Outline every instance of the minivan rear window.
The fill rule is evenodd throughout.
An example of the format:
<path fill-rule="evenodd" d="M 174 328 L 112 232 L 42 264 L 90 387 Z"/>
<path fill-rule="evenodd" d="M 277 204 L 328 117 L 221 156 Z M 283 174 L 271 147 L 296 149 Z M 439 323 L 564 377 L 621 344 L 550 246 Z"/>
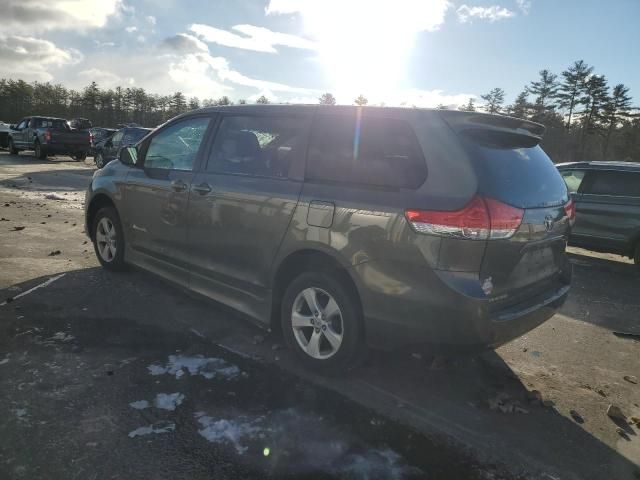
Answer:
<path fill-rule="evenodd" d="M 566 185 L 554 164 L 533 138 L 523 135 L 493 131 L 483 134 L 475 130 L 468 132 L 461 132 L 464 144 L 470 154 L 479 183 L 479 189 L 482 194 L 520 208 L 532 208 L 560 205 L 568 202 L 568 193 Z"/>
<path fill-rule="evenodd" d="M 416 188 L 424 182 L 427 174 L 425 160 L 416 136 L 408 122 L 400 119 L 354 114 L 352 115 L 320 115 L 315 119 L 310 142 L 307 166 L 307 178 L 311 180 L 393 188 Z"/>

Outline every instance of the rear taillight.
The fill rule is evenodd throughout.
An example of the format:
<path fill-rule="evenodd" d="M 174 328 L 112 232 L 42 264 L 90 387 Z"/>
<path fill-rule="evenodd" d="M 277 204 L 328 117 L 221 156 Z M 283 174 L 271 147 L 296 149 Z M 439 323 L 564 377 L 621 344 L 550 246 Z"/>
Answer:
<path fill-rule="evenodd" d="M 89 135 L 90 144 L 93 148 L 94 144 L 94 135 L 92 134 Z"/>
<path fill-rule="evenodd" d="M 51 132 L 48 130 L 47 129 L 44 133 L 44 139 L 46 142 L 50 142 L 51 140 Z"/>
<path fill-rule="evenodd" d="M 505 239 L 510 237 L 516 232 L 522 221 L 525 211 L 492 199 L 475 196 L 463 209 L 455 211 L 405 210 L 405 216 L 415 231 L 419 233 L 430 234 L 440 236 L 477 240 L 496 239 Z"/>
<path fill-rule="evenodd" d="M 576 208 L 575 204 L 571 198 L 569 201 L 564 207 L 565 212 L 569 220 L 570 224 L 573 224 L 575 220 L 576 214 Z"/>

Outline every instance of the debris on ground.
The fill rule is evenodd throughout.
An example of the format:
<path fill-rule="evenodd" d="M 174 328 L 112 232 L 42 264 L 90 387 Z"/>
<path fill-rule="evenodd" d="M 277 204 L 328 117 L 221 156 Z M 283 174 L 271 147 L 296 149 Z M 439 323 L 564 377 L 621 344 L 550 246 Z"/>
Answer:
<path fill-rule="evenodd" d="M 537 405 L 542 404 L 542 395 L 540 391 L 538 390 L 532 390 L 528 392 L 527 393 L 527 399 L 531 405 L 532 404 Z"/>
<path fill-rule="evenodd" d="M 15 226 L 14 228 L 13 226 L 13 231 L 21 231 L 25 229 L 27 227 L 23 226 Z"/>
<path fill-rule="evenodd" d="M 543 401 L 542 399 L 542 405 L 547 408 L 552 408 L 555 404 L 556 403 L 552 400 L 548 399 L 544 399 Z"/>
<path fill-rule="evenodd" d="M 610 404 L 607 410 L 607 415 L 611 418 L 615 420 L 620 420 L 625 421 L 626 417 L 623 413 L 621 409 L 616 405 Z"/>
<path fill-rule="evenodd" d="M 605 391 L 601 388 L 598 388 L 596 391 L 597 393 L 603 397 L 607 397 L 607 395 Z"/>
<path fill-rule="evenodd" d="M 49 200 L 65 200 L 65 198 L 59 195 L 55 194 L 51 193 L 53 194 L 49 194 L 45 195 L 45 198 Z"/>
<path fill-rule="evenodd" d="M 254 345 L 257 345 L 263 343 L 265 339 L 264 340 L 264 336 L 260 335 L 256 335 L 252 338 L 252 342 L 250 342 Z"/>
<path fill-rule="evenodd" d="M 626 375 L 622 378 L 628 382 L 634 384 L 638 384 L 638 380 L 636 376 L 630 375 Z"/>
<path fill-rule="evenodd" d="M 411 354 L 412 358 L 413 358 L 417 360 L 421 360 L 422 359 L 422 355 L 419 353 L 413 353 Z"/>
<path fill-rule="evenodd" d="M 584 422 L 584 418 L 575 410 L 570 410 L 570 412 L 569 412 L 574 421 L 579 424 L 583 424 Z"/>
<path fill-rule="evenodd" d="M 273 351 L 280 350 L 282 347 L 282 345 L 277 343 L 272 345 L 272 349 Z"/>
<path fill-rule="evenodd" d="M 639 429 L 640 427 L 640 417 L 632 416 L 631 416 L 628 423 L 636 425 Z"/>
<path fill-rule="evenodd" d="M 9 219 L 2 217 L 1 219 L 0 217 L 0 221 L 10 221 Z"/>
<path fill-rule="evenodd" d="M 49 256 L 56 256 L 61 254 L 61 251 L 59 250 L 53 250 L 55 251 L 51 251 L 48 255 Z"/>

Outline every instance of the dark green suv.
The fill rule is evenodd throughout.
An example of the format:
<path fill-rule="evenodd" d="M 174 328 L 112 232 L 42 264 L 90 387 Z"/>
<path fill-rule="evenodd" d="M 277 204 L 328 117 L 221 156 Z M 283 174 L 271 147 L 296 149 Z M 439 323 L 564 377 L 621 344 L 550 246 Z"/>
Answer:
<path fill-rule="evenodd" d="M 620 254 L 634 259 L 636 265 L 640 265 L 640 163 L 624 162 L 580 162 L 559 164 L 557 166 L 563 177 L 576 206 L 576 222 L 572 229 L 569 244 L 602 252 Z"/>

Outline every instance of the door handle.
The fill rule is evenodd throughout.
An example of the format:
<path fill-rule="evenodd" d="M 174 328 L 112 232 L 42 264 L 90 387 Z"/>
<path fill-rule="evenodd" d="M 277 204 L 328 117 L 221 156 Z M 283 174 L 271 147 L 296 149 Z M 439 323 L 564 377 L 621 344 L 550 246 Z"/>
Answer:
<path fill-rule="evenodd" d="M 175 180 L 171 182 L 171 188 L 176 192 L 182 192 L 186 190 L 187 188 L 187 184 L 181 180 Z"/>
<path fill-rule="evenodd" d="M 200 184 L 192 187 L 193 190 L 201 195 L 204 195 L 209 193 L 213 190 L 212 189 L 210 185 L 206 183 L 202 183 Z"/>

